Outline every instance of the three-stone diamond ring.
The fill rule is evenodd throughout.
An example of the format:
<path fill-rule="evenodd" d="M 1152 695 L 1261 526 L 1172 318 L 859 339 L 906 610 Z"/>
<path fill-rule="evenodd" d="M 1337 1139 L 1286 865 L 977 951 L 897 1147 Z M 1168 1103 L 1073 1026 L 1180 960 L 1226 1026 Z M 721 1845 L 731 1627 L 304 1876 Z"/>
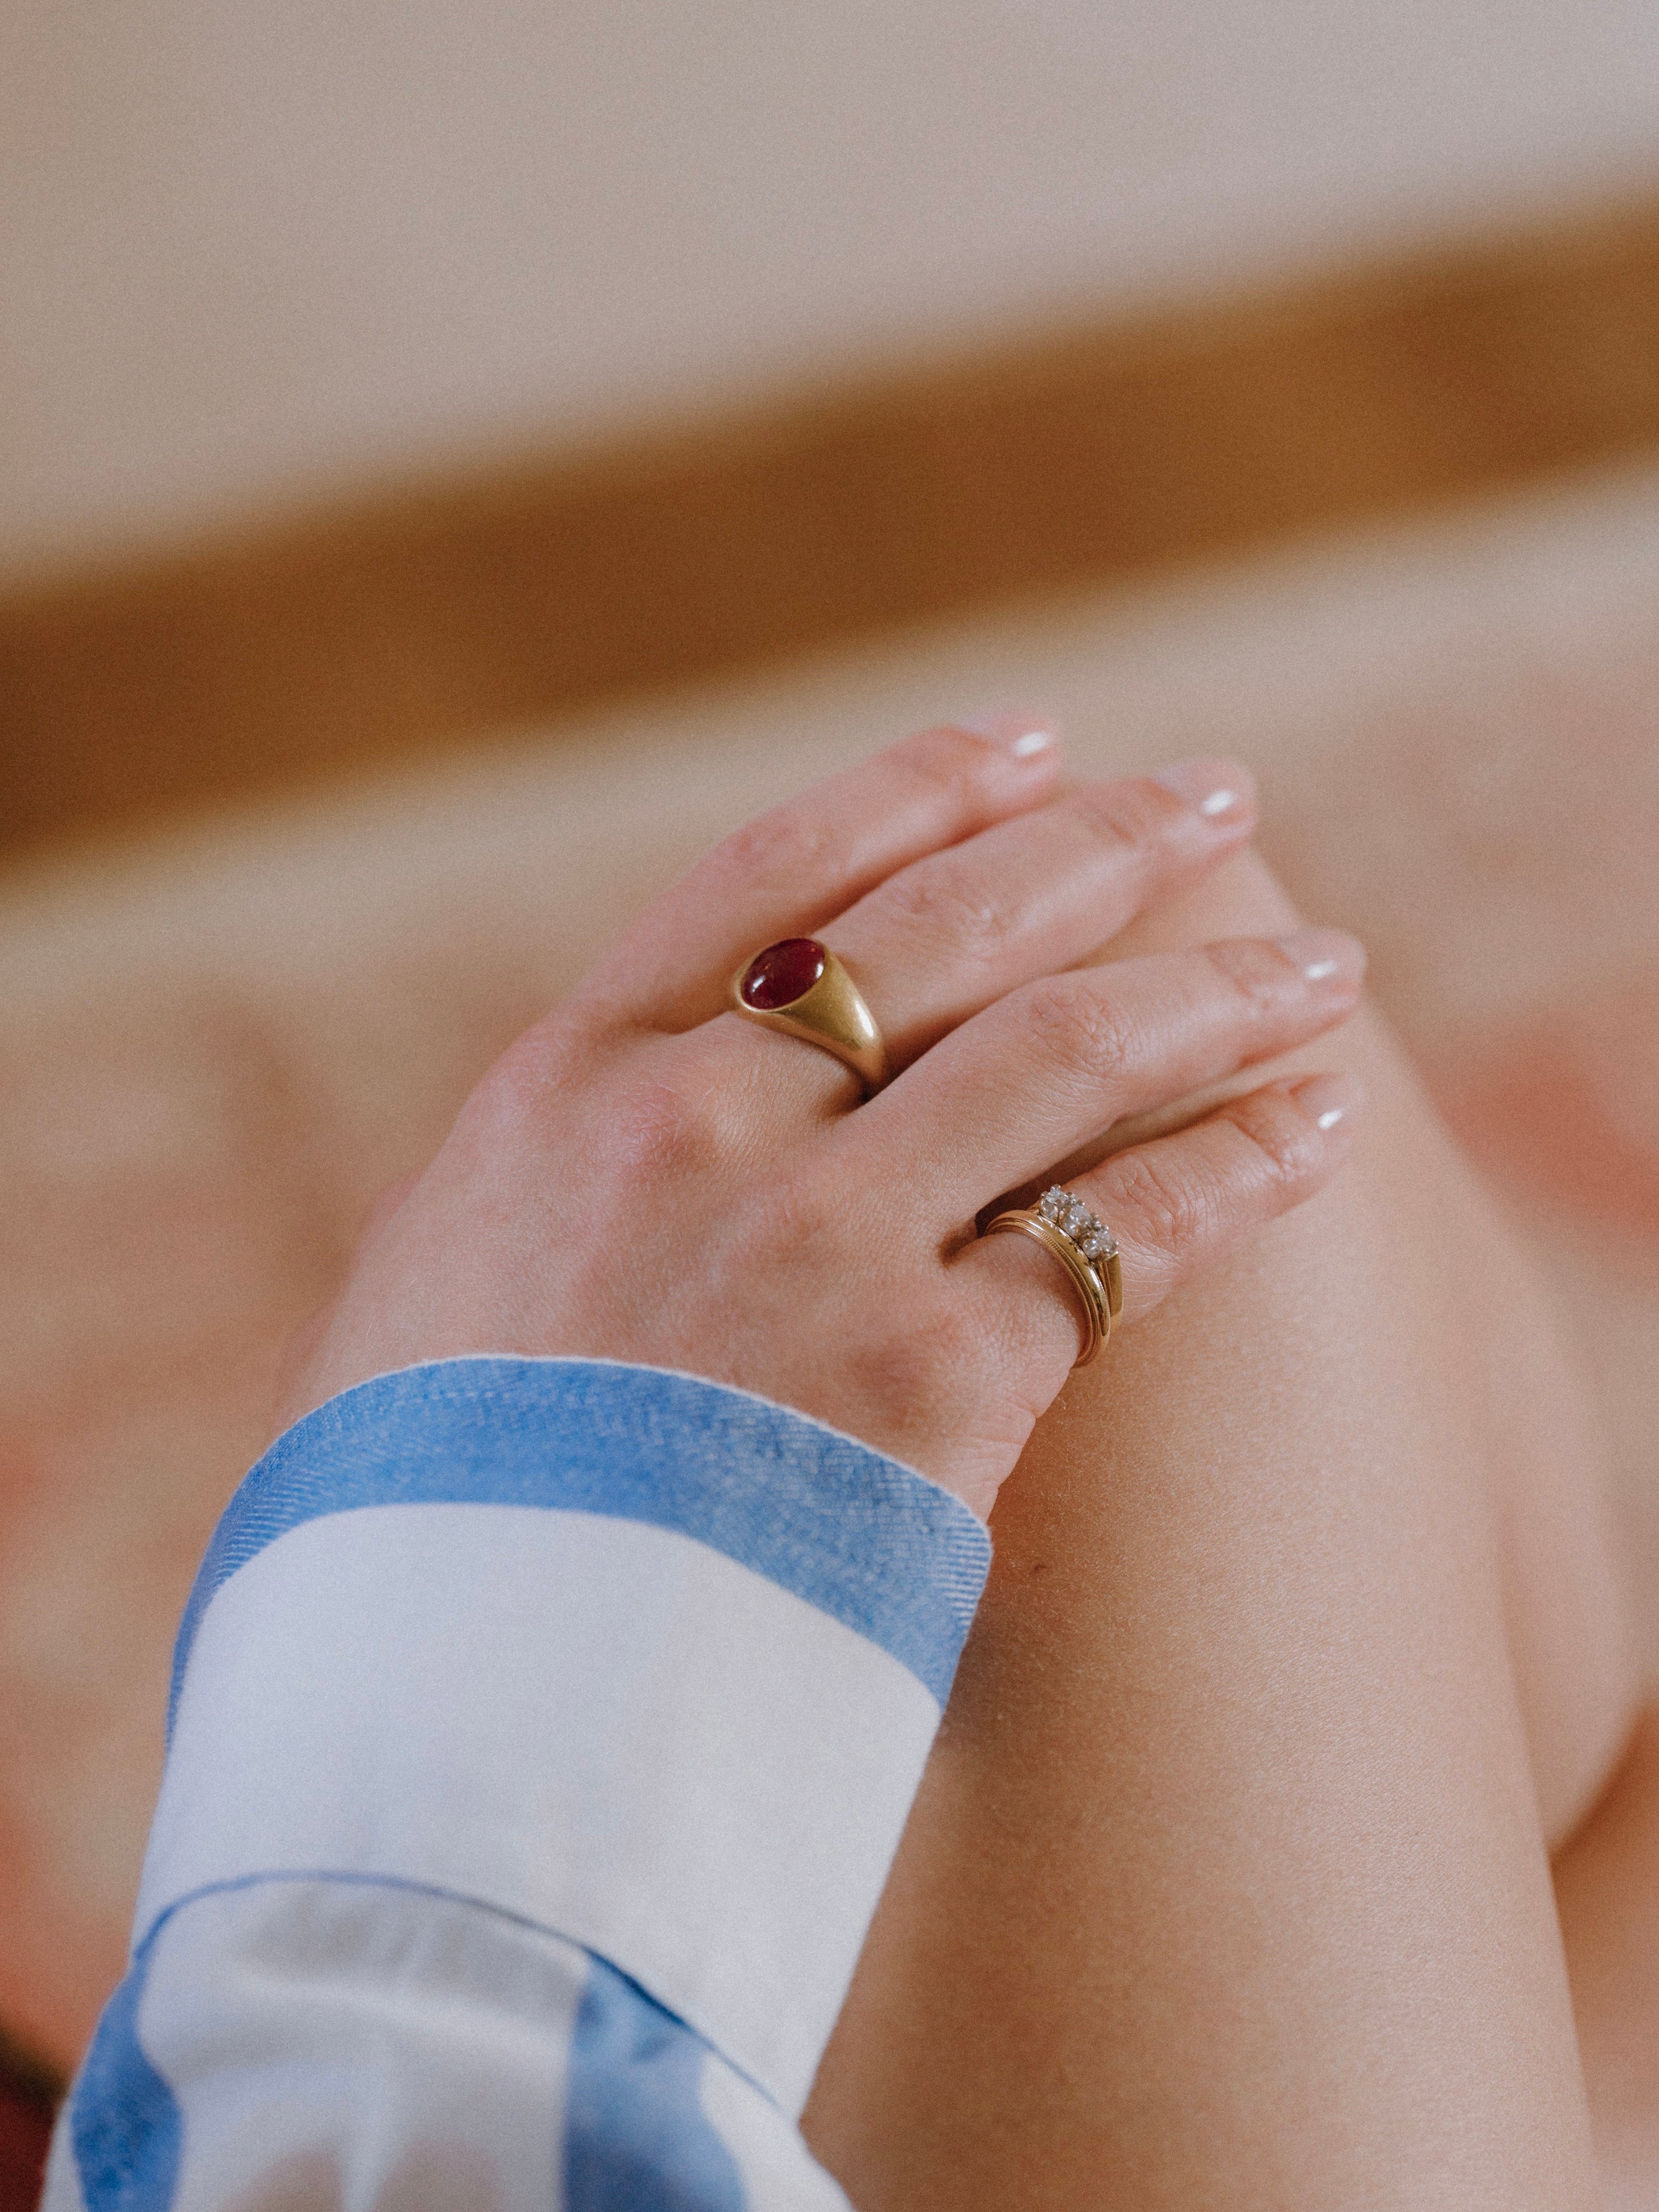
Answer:
<path fill-rule="evenodd" d="M 1057 1184 L 1046 1190 L 1035 1207 L 1011 1210 L 998 1215 L 988 1225 L 984 1234 L 1019 1233 L 1039 1243 L 1060 1262 L 1079 1299 L 1085 1326 L 1085 1344 L 1075 1364 L 1080 1367 L 1093 1359 L 1108 1342 L 1122 1306 L 1121 1272 L 1115 1240 L 1111 1232 L 1083 1200 Z"/>
<path fill-rule="evenodd" d="M 732 981 L 732 1009 L 750 1019 L 820 1047 L 843 1062 L 858 1076 L 867 1097 L 889 1079 L 888 1059 L 879 1029 L 856 984 L 836 955 L 815 938 L 796 937 L 773 943 L 750 958 Z"/>

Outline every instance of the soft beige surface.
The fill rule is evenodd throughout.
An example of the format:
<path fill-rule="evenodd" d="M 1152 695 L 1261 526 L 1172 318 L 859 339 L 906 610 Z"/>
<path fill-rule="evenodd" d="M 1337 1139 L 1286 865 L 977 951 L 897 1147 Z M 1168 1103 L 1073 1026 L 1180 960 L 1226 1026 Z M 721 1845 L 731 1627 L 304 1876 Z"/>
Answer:
<path fill-rule="evenodd" d="M 200 825 L 129 853 L 33 869 L 0 893 L 0 2018 L 60 2057 L 73 2052 L 118 1964 L 155 1767 L 171 1628 L 212 1518 L 261 1439 L 273 1363 L 283 1334 L 325 1294 L 375 1188 L 422 1157 L 491 1052 L 573 980 L 623 915 L 720 830 L 763 803 L 916 721 L 1020 700 L 1056 714 L 1088 768 L 1150 763 L 1189 750 L 1238 749 L 1263 775 L 1273 849 L 1316 915 L 1359 927 L 1373 949 L 1377 993 L 1401 1020 L 1457 1123 L 1546 1242 L 1601 1387 L 1633 1538 L 1658 1575 L 1659 1082 L 1659 475 L 1632 474 L 1431 526 L 1309 549 L 1270 565 L 945 632 L 498 750 L 337 798 Z"/>

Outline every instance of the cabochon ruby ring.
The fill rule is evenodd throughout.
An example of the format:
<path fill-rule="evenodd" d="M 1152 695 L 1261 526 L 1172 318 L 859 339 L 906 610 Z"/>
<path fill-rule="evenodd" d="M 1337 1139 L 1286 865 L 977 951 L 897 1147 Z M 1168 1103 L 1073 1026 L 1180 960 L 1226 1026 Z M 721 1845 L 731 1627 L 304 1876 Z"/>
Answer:
<path fill-rule="evenodd" d="M 805 937 L 783 939 L 757 952 L 733 977 L 731 994 L 733 1009 L 746 1018 L 813 1044 L 835 1055 L 858 1075 L 867 1096 L 888 1080 L 888 1058 L 878 1028 L 855 983 L 835 954 L 817 940 Z"/>

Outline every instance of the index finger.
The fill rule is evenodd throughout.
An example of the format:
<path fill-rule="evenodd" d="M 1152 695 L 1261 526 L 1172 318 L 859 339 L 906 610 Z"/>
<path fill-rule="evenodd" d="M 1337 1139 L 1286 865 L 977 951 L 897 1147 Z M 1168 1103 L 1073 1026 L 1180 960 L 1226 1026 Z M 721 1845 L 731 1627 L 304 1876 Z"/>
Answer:
<path fill-rule="evenodd" d="M 731 975 L 742 960 L 781 937 L 811 933 L 898 868 L 1044 801 L 1055 786 L 1061 756 L 1058 739 L 1037 716 L 1008 715 L 975 728 L 941 725 L 910 737 L 762 815 L 723 841 L 684 878 L 654 901 L 600 963 L 586 985 L 634 1018 L 680 1030 L 722 1010 Z"/>

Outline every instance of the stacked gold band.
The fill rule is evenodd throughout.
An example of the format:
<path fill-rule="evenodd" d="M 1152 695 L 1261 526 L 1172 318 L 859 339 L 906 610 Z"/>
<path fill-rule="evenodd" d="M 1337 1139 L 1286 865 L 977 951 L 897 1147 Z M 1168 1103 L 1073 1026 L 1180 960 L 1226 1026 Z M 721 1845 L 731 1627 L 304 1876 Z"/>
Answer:
<path fill-rule="evenodd" d="M 993 1218 L 984 1234 L 1020 1233 L 1039 1243 L 1060 1262 L 1078 1294 L 1085 1323 L 1085 1341 L 1075 1365 L 1089 1364 L 1105 1346 L 1122 1307 L 1121 1269 L 1115 1238 L 1083 1201 L 1057 1185 L 1044 1193 L 1036 1207 L 1011 1210 Z"/>

